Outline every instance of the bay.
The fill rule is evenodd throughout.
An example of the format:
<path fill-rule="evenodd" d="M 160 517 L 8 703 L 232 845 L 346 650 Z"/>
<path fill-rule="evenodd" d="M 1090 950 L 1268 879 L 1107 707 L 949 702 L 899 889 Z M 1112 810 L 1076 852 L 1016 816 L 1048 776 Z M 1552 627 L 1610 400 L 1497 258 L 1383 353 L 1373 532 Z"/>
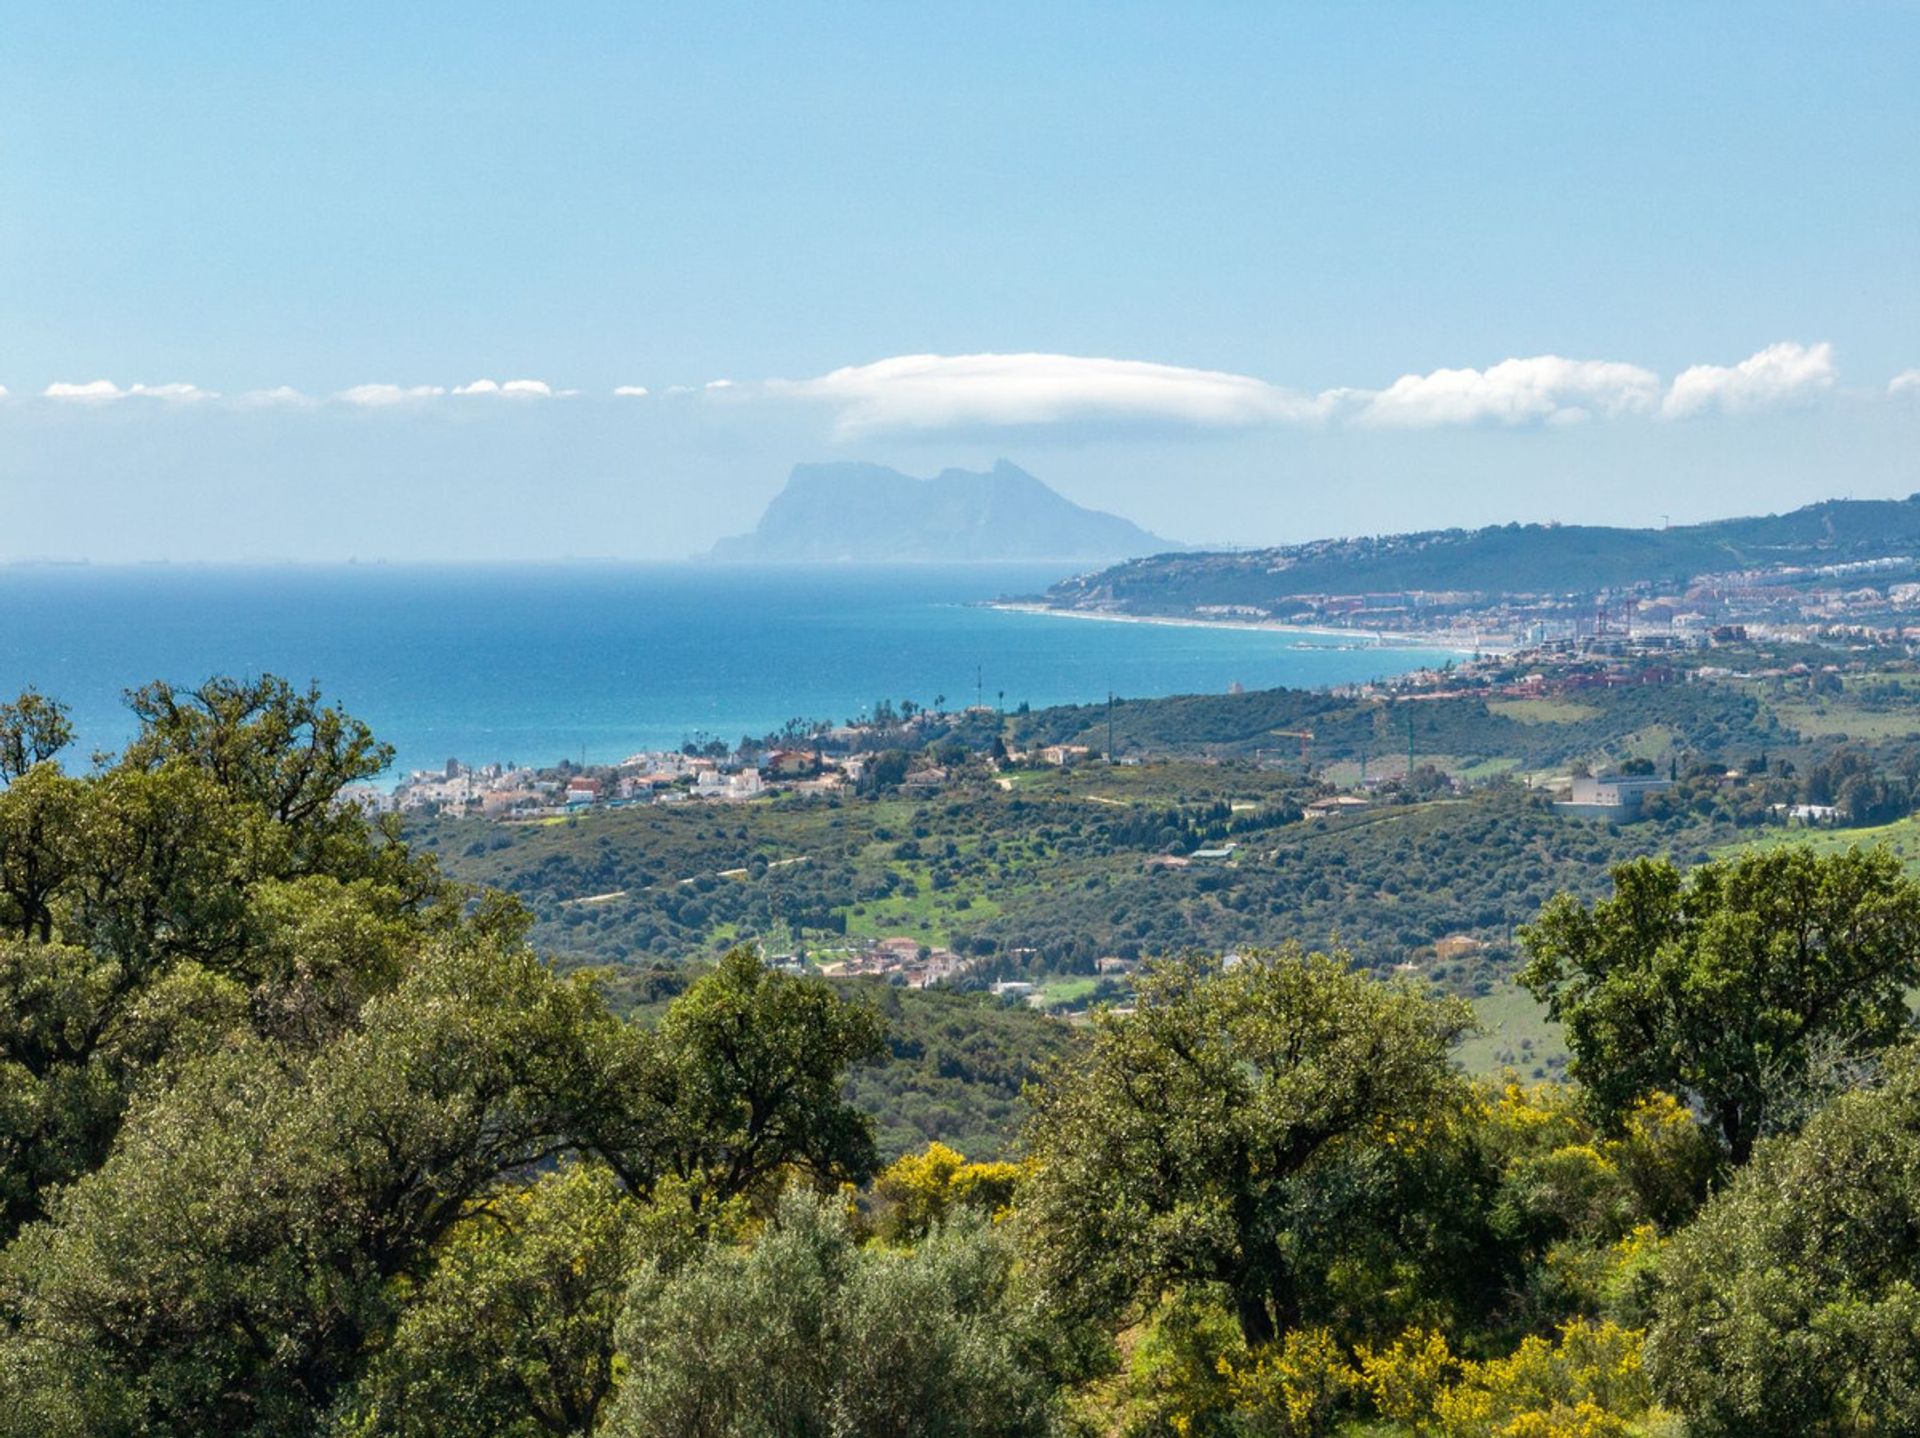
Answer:
<path fill-rule="evenodd" d="M 793 717 L 845 722 L 879 699 L 1041 705 L 1248 688 L 1325 686 L 1401 673 L 1435 661 L 1433 650 L 1359 647 L 1335 637 L 1228 628 L 1094 622 L 981 607 L 996 596 L 1036 592 L 1061 576 L 1058 570 L 1006 566 L 771 569 L 686 565 L 571 565 L 539 566 L 137 567 L 53 566 L 0 569 L 0 696 L 32 685 L 70 705 L 82 752 L 121 745 L 132 731 L 122 692 L 157 677 L 189 686 L 217 673 L 311 679 L 396 748 L 395 775 L 459 758 L 469 763 L 613 762 L 642 749 L 675 747 L 689 737 L 764 734 Z"/>

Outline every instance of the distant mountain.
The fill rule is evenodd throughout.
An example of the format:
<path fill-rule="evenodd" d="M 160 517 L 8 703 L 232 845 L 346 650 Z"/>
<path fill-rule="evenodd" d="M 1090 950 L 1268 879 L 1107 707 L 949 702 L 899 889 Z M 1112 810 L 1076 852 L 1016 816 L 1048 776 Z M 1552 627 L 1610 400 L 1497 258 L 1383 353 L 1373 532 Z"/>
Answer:
<path fill-rule="evenodd" d="M 1647 582 L 1682 583 L 1700 574 L 1782 565 L 1824 565 L 1879 558 L 1920 556 L 1920 494 L 1899 501 L 1825 501 L 1782 515 L 1735 518 L 1658 530 L 1534 523 L 1331 540 L 1249 551 L 1181 553 L 1138 559 L 1058 584 L 1045 597 L 1055 605 L 1143 613 L 1178 613 L 1203 605 L 1274 606 L 1293 596 L 1410 590 L 1575 595 Z"/>
<path fill-rule="evenodd" d="M 860 463 L 796 465 L 782 491 L 768 505 L 753 533 L 719 541 L 711 552 L 712 559 L 795 563 L 1039 561 L 1098 563 L 1171 550 L 1174 546 L 1120 517 L 1078 506 L 1004 459 L 986 473 L 950 469 L 923 481 L 882 466 Z"/>

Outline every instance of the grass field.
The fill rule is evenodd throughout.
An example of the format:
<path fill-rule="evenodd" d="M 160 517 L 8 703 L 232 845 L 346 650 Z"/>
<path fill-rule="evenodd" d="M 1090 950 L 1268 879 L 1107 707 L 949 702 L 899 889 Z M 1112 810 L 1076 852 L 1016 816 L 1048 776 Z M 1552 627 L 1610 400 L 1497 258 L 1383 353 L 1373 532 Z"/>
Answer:
<path fill-rule="evenodd" d="M 1548 1020 L 1544 1007 L 1511 982 L 1503 982 L 1484 998 L 1474 1001 L 1474 1009 L 1485 1032 L 1461 1045 L 1455 1056 L 1471 1074 L 1496 1073 L 1510 1066 L 1526 1078 L 1556 1074 L 1567 1053 L 1559 1025 Z"/>
<path fill-rule="evenodd" d="M 1050 980 L 1040 985 L 1038 991 L 1042 1001 L 1041 1007 L 1051 1007 L 1063 1004 L 1080 1004 L 1090 997 L 1097 985 L 1098 980 L 1090 977 L 1074 977 Z"/>
<path fill-rule="evenodd" d="M 1730 857 L 1746 851 L 1763 851 L 1790 845 L 1808 845 L 1823 854 L 1841 852 L 1857 847 L 1889 846 L 1909 874 L 1920 878 L 1920 820 L 1910 817 L 1884 825 L 1840 830 L 1804 829 L 1771 830 L 1760 837 L 1722 846 L 1712 851 L 1715 857 Z"/>
<path fill-rule="evenodd" d="M 1920 707 L 1892 708 L 1869 708 L 1849 702 L 1845 696 L 1837 696 L 1831 700 L 1813 701 L 1773 702 L 1772 709 L 1780 722 L 1808 738 L 1827 738 L 1839 736 L 1865 741 L 1920 737 Z"/>

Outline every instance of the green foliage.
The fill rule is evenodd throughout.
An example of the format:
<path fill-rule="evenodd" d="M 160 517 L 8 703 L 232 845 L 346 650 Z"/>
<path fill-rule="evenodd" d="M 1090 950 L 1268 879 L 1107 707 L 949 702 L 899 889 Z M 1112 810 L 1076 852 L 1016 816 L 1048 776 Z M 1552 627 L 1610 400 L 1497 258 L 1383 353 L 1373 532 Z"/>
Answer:
<path fill-rule="evenodd" d="M 525 1186 L 510 1186 L 484 1200 L 443 1241 L 430 1276 L 406 1297 L 396 1329 L 334 1415 L 330 1430 L 346 1438 L 519 1438 L 591 1431 L 616 1381 L 613 1329 L 633 1267 L 643 1248 L 642 1209 L 603 1166 L 576 1162 Z"/>
<path fill-rule="evenodd" d="M 1555 900 L 1521 936 L 1532 958 L 1521 980 L 1565 1025 L 1573 1073 L 1586 1087 L 1599 1113 L 1611 1120 L 1656 1088 L 1698 1101 L 1734 1164 L 1745 1162 L 1755 1141 L 1802 1102 L 1798 1093 L 1818 1079 L 1824 1044 L 1837 1040 L 1859 1057 L 1896 1039 L 1910 1024 L 1904 993 L 1920 978 L 1920 889 L 1887 853 L 1854 851 L 1822 856 L 1795 848 L 1748 854 L 1681 873 L 1671 862 L 1643 860 L 1614 869 L 1615 896 L 1588 909 L 1569 897 Z"/>
<path fill-rule="evenodd" d="M 1656 1321 L 1649 1338 L 1650 1365 L 1662 1399 L 1683 1413 L 1698 1436 L 1915 1432 L 1920 1406 L 1920 1058 L 1910 1046 L 1888 1057 L 1885 1085 L 1839 1098 L 1795 1136 L 1763 1141 L 1750 1164 L 1673 1243 L 1661 1262 Z"/>
<path fill-rule="evenodd" d="M 41 764 L 51 761 L 72 741 L 72 730 L 65 707 L 28 688 L 13 702 L 0 704 L 0 784 L 14 784 Z"/>
<path fill-rule="evenodd" d="M 1027 1113 L 1023 1090 L 1048 1065 L 1077 1047 L 1078 1034 L 1065 1024 L 1023 1005 L 1010 1007 L 984 994 L 899 988 L 868 980 L 837 985 L 849 999 L 874 1009 L 885 1026 L 888 1061 L 853 1069 L 848 1088 L 849 1102 L 873 1117 L 879 1157 L 888 1162 L 938 1141 L 980 1160 L 1010 1157 Z"/>
<path fill-rule="evenodd" d="M 989 1225 L 963 1224 L 937 1231 L 906 1255 L 858 1246 L 845 1216 L 834 1204 L 795 1193 L 783 1200 L 769 1229 L 750 1250 L 721 1245 L 676 1272 L 648 1264 L 635 1279 L 619 1331 L 628 1370 L 604 1432 L 615 1438 L 646 1438 L 669 1433 L 689 1438 L 758 1438 L 778 1434 L 858 1434 L 865 1438 L 1021 1438 L 1050 1431 L 1049 1385 L 1035 1362 L 1012 1291 L 1013 1252 L 1005 1233 Z"/>
<path fill-rule="evenodd" d="M 6 1255 L 5 1276 L 24 1388 L 15 1401 L 87 1416 L 86 1432 L 300 1432 L 349 1379 L 364 1344 L 392 1320 L 393 1280 L 425 1273 L 433 1247 L 495 1182 L 564 1148 L 613 1025 L 579 986 L 559 986 L 533 957 L 474 945 L 428 950 L 398 988 L 367 1005 L 360 1026 L 303 1067 L 290 1067 L 254 1039 L 190 1064 L 174 1085 L 137 1106 L 104 1164 L 60 1192 L 48 1223 L 29 1228 Z"/>
<path fill-rule="evenodd" d="M 701 1194 L 721 1199 L 762 1194 L 784 1170 L 795 1169 L 821 1185 L 866 1180 L 877 1165 L 870 1120 L 840 1099 L 848 1067 L 880 1058 L 885 1051 L 880 1022 L 871 1010 L 842 1001 L 827 985 L 770 972 L 749 950 L 737 949 L 671 1006 L 653 1037 L 652 1089 L 661 1098 L 658 1134 L 642 1141 L 655 1149 L 657 1166 Z"/>
<path fill-rule="evenodd" d="M 338 798 L 343 785 L 378 770 L 385 756 L 363 727 L 275 679 L 247 684 L 216 680 L 191 696 L 153 685 L 132 698 L 142 727 L 119 762 L 81 778 L 62 773 L 54 757 L 67 735 L 61 711 L 30 692 L 0 712 L 0 767 L 9 781 L 0 794 L 0 925 L 24 942 L 0 959 L 0 987 L 11 1001 L 11 1018 L 0 1030 L 0 1065 L 12 1098 L 0 1123 L 0 1142 L 18 1154 L 3 1182 L 0 1238 L 43 1211 L 45 1193 L 102 1162 L 133 1092 L 178 1070 L 183 1058 L 248 1035 L 317 1042 L 346 1024 L 361 1002 L 395 981 L 399 948 L 460 922 L 434 870 Z"/>
<path fill-rule="evenodd" d="M 1092 1050 L 1083 1064 L 1055 1071 L 1038 1097 L 1029 1140 L 1035 1171 L 1021 1198 L 1036 1274 L 1066 1313 L 1115 1314 L 1175 1283 L 1223 1283 L 1249 1342 L 1260 1343 L 1310 1317 L 1325 1297 L 1325 1274 L 1302 1265 L 1295 1240 L 1309 1219 L 1302 1205 L 1317 1174 L 1387 1142 L 1397 1126 L 1419 1124 L 1446 1102 L 1453 1088 L 1446 1052 L 1468 1023 L 1465 1006 L 1366 980 L 1334 958 L 1293 951 L 1238 962 L 1194 961 L 1153 965 L 1139 983 L 1136 1015 L 1096 1017 Z"/>

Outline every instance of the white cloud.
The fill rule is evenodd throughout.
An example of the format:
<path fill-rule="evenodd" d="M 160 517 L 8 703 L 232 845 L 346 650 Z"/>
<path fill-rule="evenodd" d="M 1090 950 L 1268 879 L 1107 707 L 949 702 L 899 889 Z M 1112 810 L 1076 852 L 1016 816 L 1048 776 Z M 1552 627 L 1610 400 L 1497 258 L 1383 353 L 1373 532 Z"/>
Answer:
<path fill-rule="evenodd" d="M 236 397 L 235 403 L 245 408 L 260 408 L 284 406 L 309 406 L 317 401 L 291 386 L 281 385 L 272 388 L 245 392 Z"/>
<path fill-rule="evenodd" d="M 137 397 L 179 402 L 193 402 L 218 396 L 193 384 L 179 382 L 151 385 L 137 383 L 124 389 L 109 380 L 102 379 L 83 383 L 61 382 L 49 383 L 42 392 L 43 397 L 62 401 L 104 402 Z"/>
<path fill-rule="evenodd" d="M 1892 378 L 1888 386 L 1889 393 L 1897 395 L 1911 393 L 1920 394 L 1920 368 L 1905 370 Z"/>
<path fill-rule="evenodd" d="M 1773 344 L 1732 366 L 1694 365 L 1675 378 L 1663 404 L 1663 414 L 1673 418 L 1686 418 L 1715 408 L 1729 413 L 1742 413 L 1805 400 L 1834 384 L 1833 346 L 1823 341 L 1809 346 L 1790 341 Z"/>
<path fill-rule="evenodd" d="M 447 391 L 443 387 L 430 385 L 402 386 L 384 383 L 369 383 L 354 386 L 339 392 L 336 398 L 348 404 L 365 407 L 386 407 L 414 402 L 445 395 Z"/>
<path fill-rule="evenodd" d="M 1485 369 L 1440 369 L 1424 375 L 1406 374 L 1383 391 L 1333 394 L 1360 402 L 1355 417 L 1358 424 L 1385 427 L 1430 427 L 1491 422 L 1509 425 L 1544 422 L 1579 423 L 1597 413 L 1608 416 L 1651 412 L 1658 404 L 1661 380 L 1649 370 L 1627 363 L 1574 359 L 1548 355 L 1504 360 Z"/>
<path fill-rule="evenodd" d="M 637 385 L 620 385 L 613 390 L 613 394 L 618 397 L 631 397 L 635 398 L 646 397 L 649 393 L 648 387 Z"/>
<path fill-rule="evenodd" d="M 170 383 L 150 386 L 142 384 L 134 384 L 128 392 L 131 396 L 155 398 L 178 402 L 195 402 L 207 399 L 218 398 L 217 394 L 188 383 Z"/>
<path fill-rule="evenodd" d="M 42 392 L 44 398 L 72 401 L 104 401 L 124 398 L 125 392 L 112 382 L 105 379 L 82 383 L 56 382 L 48 384 Z"/>
<path fill-rule="evenodd" d="M 453 389 L 451 393 L 456 396 L 493 396 L 515 398 L 554 398 L 555 392 L 547 382 L 539 380 L 521 379 L 498 382 L 483 378 Z"/>
<path fill-rule="evenodd" d="M 811 380 L 770 382 L 771 391 L 838 405 L 837 429 L 847 435 L 898 429 L 942 429 L 975 426 L 1027 426 L 1091 420 L 1137 419 L 1216 427 L 1313 418 L 1323 411 L 1322 403 L 1247 376 L 1139 361 L 1046 354 L 978 354 L 961 356 L 909 355 L 841 369 Z"/>
<path fill-rule="evenodd" d="M 719 391 L 735 388 L 735 382 L 727 378 L 719 378 L 706 382 L 704 389 L 708 391 Z"/>

